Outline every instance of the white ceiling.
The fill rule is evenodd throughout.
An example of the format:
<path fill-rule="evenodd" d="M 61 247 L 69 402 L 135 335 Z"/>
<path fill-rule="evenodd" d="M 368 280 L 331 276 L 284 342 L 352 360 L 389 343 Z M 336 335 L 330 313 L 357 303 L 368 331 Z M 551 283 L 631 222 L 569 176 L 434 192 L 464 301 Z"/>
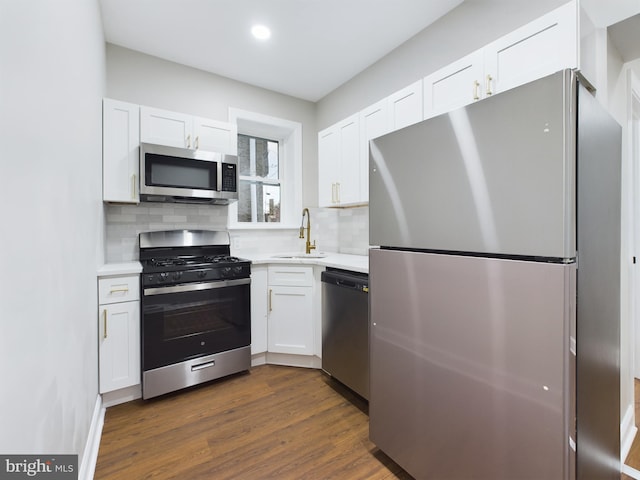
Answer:
<path fill-rule="evenodd" d="M 464 0 L 100 0 L 106 40 L 111 43 L 278 92 L 315 102 L 368 67 L 455 7 Z M 272 31 L 272 38 L 265 42 L 256 41 L 249 32 L 254 23 L 266 24 Z"/>

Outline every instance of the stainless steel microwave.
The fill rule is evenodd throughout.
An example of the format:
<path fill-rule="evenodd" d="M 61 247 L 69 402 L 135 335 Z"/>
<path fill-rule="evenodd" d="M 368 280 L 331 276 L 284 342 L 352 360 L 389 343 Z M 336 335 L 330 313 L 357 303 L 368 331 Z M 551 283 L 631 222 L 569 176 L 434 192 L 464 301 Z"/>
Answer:
<path fill-rule="evenodd" d="M 237 156 L 227 154 L 141 143 L 140 150 L 140 197 L 142 201 L 210 204 L 225 205 L 238 199 L 237 186 L 238 181 Z"/>

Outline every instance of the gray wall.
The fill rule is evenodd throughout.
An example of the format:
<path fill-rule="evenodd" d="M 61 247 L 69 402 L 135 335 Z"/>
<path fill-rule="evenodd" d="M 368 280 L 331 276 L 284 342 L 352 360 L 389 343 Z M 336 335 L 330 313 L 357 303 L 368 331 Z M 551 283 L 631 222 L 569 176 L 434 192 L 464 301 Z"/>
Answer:
<path fill-rule="evenodd" d="M 67 0 L 63 2 L 31 1 L 3 1 L 0 5 L 0 167 L 0 212 L 2 219 L 0 246 L 0 376 L 2 383 L 0 401 L 0 451 L 4 454 L 80 454 L 81 461 L 98 395 L 97 316 L 97 268 L 103 261 L 103 208 L 101 200 L 101 105 L 105 84 L 105 48 L 97 0 Z"/>
<path fill-rule="evenodd" d="M 236 81 L 130 50 L 107 43 L 107 97 L 115 99 L 204 117 L 227 122 L 229 106 L 302 123 L 303 127 L 303 201 L 305 206 L 317 204 L 317 131 L 315 119 L 315 104 Z"/>
<path fill-rule="evenodd" d="M 427 75 L 468 54 L 515 29 L 567 2 L 569 0 L 466 0 L 459 6 L 348 82 L 338 88 L 317 103 L 317 127 L 321 130 Z"/>

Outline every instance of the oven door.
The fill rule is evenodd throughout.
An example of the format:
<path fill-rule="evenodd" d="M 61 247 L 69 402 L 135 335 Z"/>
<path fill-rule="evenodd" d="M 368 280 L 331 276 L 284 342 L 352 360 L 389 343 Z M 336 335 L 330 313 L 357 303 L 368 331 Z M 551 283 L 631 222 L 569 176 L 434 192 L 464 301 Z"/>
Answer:
<path fill-rule="evenodd" d="M 250 278 L 187 284 L 173 286 L 144 288 L 142 302 L 142 369 L 145 371 L 199 357 L 250 345 L 251 341 L 250 288 Z"/>

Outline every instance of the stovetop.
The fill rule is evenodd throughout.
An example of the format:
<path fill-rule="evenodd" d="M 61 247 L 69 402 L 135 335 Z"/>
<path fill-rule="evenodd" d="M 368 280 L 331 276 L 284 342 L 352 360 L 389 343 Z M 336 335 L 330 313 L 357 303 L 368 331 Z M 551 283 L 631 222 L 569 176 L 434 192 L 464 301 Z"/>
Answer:
<path fill-rule="evenodd" d="M 143 267 L 143 271 L 161 271 L 164 269 L 174 269 L 174 267 L 184 268 L 207 267 L 212 267 L 243 262 L 248 261 L 229 255 L 190 255 L 188 256 L 160 257 L 157 258 L 153 257 L 141 261 Z"/>
<path fill-rule="evenodd" d="M 142 265 L 142 286 L 166 286 L 192 282 L 206 282 L 246 278 L 250 277 L 250 261 L 230 255 L 228 236 L 227 232 L 203 231 L 176 231 L 140 233 L 140 261 Z"/>

